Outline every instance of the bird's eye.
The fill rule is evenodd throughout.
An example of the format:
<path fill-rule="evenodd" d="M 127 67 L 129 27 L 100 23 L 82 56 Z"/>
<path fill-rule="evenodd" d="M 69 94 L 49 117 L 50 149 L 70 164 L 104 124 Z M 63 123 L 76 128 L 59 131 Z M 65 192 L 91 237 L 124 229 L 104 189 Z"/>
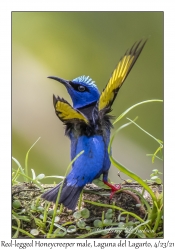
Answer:
<path fill-rule="evenodd" d="M 83 85 L 79 85 L 78 87 L 78 91 L 83 92 L 85 91 L 85 87 Z"/>

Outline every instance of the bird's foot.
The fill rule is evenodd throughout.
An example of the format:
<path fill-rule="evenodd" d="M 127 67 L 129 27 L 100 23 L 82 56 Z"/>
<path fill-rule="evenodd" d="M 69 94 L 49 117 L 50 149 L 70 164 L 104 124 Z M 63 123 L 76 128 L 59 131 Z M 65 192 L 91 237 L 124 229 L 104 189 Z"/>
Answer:
<path fill-rule="evenodd" d="M 111 200 L 115 192 L 121 189 L 121 185 L 119 184 L 113 184 L 115 185 L 108 183 L 110 182 L 104 181 L 103 180 L 104 184 L 105 184 L 111 188 L 111 193 L 109 199 Z"/>

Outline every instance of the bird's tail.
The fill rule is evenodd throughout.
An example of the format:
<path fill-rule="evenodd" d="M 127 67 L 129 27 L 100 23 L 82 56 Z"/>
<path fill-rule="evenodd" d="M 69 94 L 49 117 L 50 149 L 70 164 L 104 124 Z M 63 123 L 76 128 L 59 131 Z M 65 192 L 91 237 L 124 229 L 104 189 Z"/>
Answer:
<path fill-rule="evenodd" d="M 81 187 L 74 186 L 68 185 L 66 179 L 65 180 L 62 189 L 59 201 L 60 205 L 62 203 L 63 205 L 69 209 L 74 210 L 75 210 L 78 199 L 83 188 L 83 186 Z M 49 190 L 43 194 L 42 195 L 41 197 L 48 201 L 53 202 L 55 203 L 56 201 L 60 186 L 61 186 L 62 182 L 55 187 Z"/>

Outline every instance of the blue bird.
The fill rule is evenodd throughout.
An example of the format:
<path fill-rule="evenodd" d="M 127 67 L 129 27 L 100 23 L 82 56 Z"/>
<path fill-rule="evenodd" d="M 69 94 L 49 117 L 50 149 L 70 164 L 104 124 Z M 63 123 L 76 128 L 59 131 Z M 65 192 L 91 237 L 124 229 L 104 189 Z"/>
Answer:
<path fill-rule="evenodd" d="M 108 173 L 110 166 L 110 161 L 108 153 L 108 146 L 110 138 L 110 131 L 112 127 L 110 112 L 113 103 L 117 95 L 119 90 L 133 66 L 145 45 L 146 41 L 141 40 L 133 45 L 124 55 L 120 60 L 109 81 L 100 95 L 100 93 L 94 81 L 88 76 L 81 76 L 76 78 L 71 81 L 53 76 L 47 77 L 62 83 L 66 88 L 73 102 L 73 107 L 65 100 L 57 96 L 53 95 L 53 103 L 57 117 L 65 124 L 65 134 L 70 138 L 71 144 L 71 159 L 72 161 L 79 152 L 84 151 L 84 153 L 79 156 L 73 164 L 71 172 L 67 176 L 64 181 L 59 202 L 69 209 L 74 210 L 81 192 L 83 188 L 87 183 L 91 183 L 94 179 L 99 178 L 102 173 L 103 177 L 103 182 L 111 188 L 111 198 L 114 193 L 121 188 L 120 185 L 113 185 L 108 182 Z M 42 195 L 42 198 L 55 203 L 61 183 L 55 187 Z"/>

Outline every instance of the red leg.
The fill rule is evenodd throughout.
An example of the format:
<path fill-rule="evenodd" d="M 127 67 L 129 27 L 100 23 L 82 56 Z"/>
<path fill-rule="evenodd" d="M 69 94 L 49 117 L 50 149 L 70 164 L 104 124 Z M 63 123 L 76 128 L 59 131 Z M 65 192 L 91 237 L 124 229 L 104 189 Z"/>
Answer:
<path fill-rule="evenodd" d="M 112 198 L 115 192 L 121 189 L 121 185 L 119 184 L 117 184 L 113 185 L 106 181 L 103 181 L 104 183 L 105 184 L 111 188 L 111 193 L 109 199 L 113 199 Z"/>

